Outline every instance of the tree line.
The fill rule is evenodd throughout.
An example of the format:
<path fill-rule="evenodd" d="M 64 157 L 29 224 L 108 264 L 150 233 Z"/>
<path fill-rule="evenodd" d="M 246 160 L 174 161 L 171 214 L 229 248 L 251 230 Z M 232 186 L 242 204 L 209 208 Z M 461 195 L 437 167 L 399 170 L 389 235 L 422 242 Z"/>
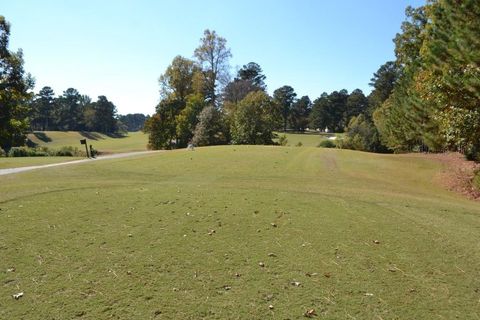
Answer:
<path fill-rule="evenodd" d="M 49 86 L 42 88 L 34 97 L 31 102 L 31 106 L 29 116 L 31 129 L 43 131 L 48 130 L 75 131 L 96 131 L 104 133 L 113 133 L 118 131 L 115 105 L 104 96 L 99 96 L 97 101 L 93 102 L 87 95 L 81 95 L 75 88 L 69 88 L 64 91 L 62 95 L 55 97 L 54 92 Z"/>
<path fill-rule="evenodd" d="M 374 76 L 373 87 L 372 112 L 351 123 L 347 131 L 351 144 L 359 144 L 363 141 L 375 140 L 389 150 L 396 152 L 411 151 L 428 151 L 439 152 L 447 150 L 463 152 L 469 159 L 480 160 L 480 2 L 476 0 L 431 0 L 425 5 L 417 8 L 407 7 L 406 12 L 406 20 L 402 23 L 401 30 L 394 39 L 396 59 L 383 65 Z M 367 145 L 365 150 L 372 151 Z"/>
<path fill-rule="evenodd" d="M 194 52 L 194 61 L 178 55 L 160 78 L 161 100 L 146 128 L 150 135 L 150 147 L 155 148 L 168 148 L 185 145 L 190 141 L 199 145 L 232 143 L 253 144 L 271 144 L 274 130 L 290 130 L 302 131 L 307 128 L 328 129 L 335 132 L 345 131 L 345 136 L 339 143 L 339 147 L 366 151 L 381 152 L 428 151 L 439 152 L 449 150 L 464 152 L 469 159 L 480 159 L 480 3 L 476 0 L 430 0 L 427 4 L 418 8 L 406 7 L 406 19 L 401 26 L 401 32 L 394 37 L 396 59 L 385 63 L 373 75 L 371 81 L 372 91 L 367 97 L 358 89 L 350 93 L 345 90 L 324 93 L 312 103 L 307 95 L 298 99 L 293 87 L 284 86 L 274 91 L 272 96 L 267 95 L 265 81 L 266 77 L 258 64 L 251 62 L 240 69 L 233 80 L 229 81 L 228 64 L 231 52 L 226 46 L 226 40 L 210 30 L 206 30 L 198 48 Z"/>
<path fill-rule="evenodd" d="M 234 78 L 230 80 L 228 60 L 232 56 L 226 40 L 214 31 L 205 30 L 199 46 L 194 51 L 194 59 L 176 56 L 159 79 L 161 99 L 156 108 L 156 113 L 146 122 L 145 131 L 149 133 L 149 146 L 154 149 L 185 147 L 189 142 L 199 146 L 221 144 L 273 144 L 274 131 L 304 131 L 309 128 L 342 132 L 351 119 L 366 111 L 368 107 L 368 99 L 361 90 L 357 89 L 350 93 L 346 90 L 335 91 L 329 94 L 325 93 L 312 103 L 308 96 L 297 97 L 293 87 L 286 85 L 274 90 L 272 97 L 267 93 L 266 76 L 259 64 L 251 61 L 238 70 Z"/>
<path fill-rule="evenodd" d="M 21 49 L 16 52 L 9 51 L 10 25 L 3 16 L 0 16 L 0 149 L 8 150 L 13 147 L 24 145 L 26 141 L 26 133 L 33 130 L 57 130 L 96 131 L 108 134 L 142 130 L 147 116 L 140 114 L 118 115 L 115 105 L 104 96 L 99 96 L 96 102 L 89 97 L 81 94 L 74 88 L 69 88 L 56 98 L 54 91 L 48 86 L 44 87 L 36 94 L 32 91 L 34 86 L 34 78 L 24 70 L 23 53 Z"/>
<path fill-rule="evenodd" d="M 312 102 L 308 96 L 298 97 L 291 86 L 285 85 L 268 94 L 263 71 L 257 63 L 251 62 L 239 69 L 232 79 L 230 74 L 229 60 L 232 56 L 226 40 L 214 31 L 206 30 L 193 54 L 193 60 L 177 55 L 159 79 L 160 100 L 152 117 L 146 119 L 144 130 L 149 133 L 149 146 L 154 149 L 183 147 L 190 143 L 198 145 L 228 144 L 273 144 L 274 131 L 317 129 L 345 133 L 338 147 L 377 152 L 434 151 L 439 152 L 448 150 L 464 152 L 470 159 L 480 159 L 480 2 L 476 0 L 429 0 L 426 5 L 416 8 L 408 7 L 401 31 L 395 37 L 395 60 L 386 62 L 373 75 L 371 80 L 372 92 L 367 96 L 359 89 L 350 92 L 342 90 L 322 94 Z M 107 131 L 119 126 L 119 118 L 138 129 L 142 120 L 141 116 L 118 117 L 112 103 L 102 96 L 94 103 L 71 88 L 55 99 L 47 86 L 36 95 L 32 94 L 33 78 L 23 70 L 22 50 L 15 52 L 8 51 L 10 28 L 4 18 L 0 17 L 0 145 L 3 149 L 24 143 L 24 132 L 30 129 L 85 130 Z"/>
<path fill-rule="evenodd" d="M 103 95 L 98 97 L 97 101 L 93 101 L 88 95 L 83 95 L 73 88 L 69 88 L 64 91 L 62 95 L 56 97 L 52 88 L 45 86 L 38 93 L 34 95 L 30 103 L 29 121 L 31 130 L 44 131 L 94 131 L 108 134 L 142 130 L 145 121 L 147 117 L 142 114 L 136 114 L 118 115 L 116 106 Z"/>

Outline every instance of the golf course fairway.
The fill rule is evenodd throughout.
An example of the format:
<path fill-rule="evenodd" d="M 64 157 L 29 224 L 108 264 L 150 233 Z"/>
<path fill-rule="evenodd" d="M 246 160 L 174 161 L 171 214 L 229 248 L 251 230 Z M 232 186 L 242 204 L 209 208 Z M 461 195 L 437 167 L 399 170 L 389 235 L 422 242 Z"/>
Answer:
<path fill-rule="evenodd" d="M 440 180 L 445 165 L 421 155 L 382 155 L 343 150 L 301 147 L 227 146 L 182 150 L 44 169 L 0 177 L 0 319 L 301 319 L 307 317 L 323 319 L 480 319 L 480 204 L 445 189 Z M 17 300 L 11 296 L 23 292 Z"/>

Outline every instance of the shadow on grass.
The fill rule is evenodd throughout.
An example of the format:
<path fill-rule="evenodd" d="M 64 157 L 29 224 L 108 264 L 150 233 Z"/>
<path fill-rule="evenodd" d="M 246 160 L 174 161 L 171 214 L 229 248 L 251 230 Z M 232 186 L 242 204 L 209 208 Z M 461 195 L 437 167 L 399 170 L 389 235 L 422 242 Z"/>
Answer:
<path fill-rule="evenodd" d="M 37 132 L 33 132 L 33 134 L 35 137 L 43 142 L 47 143 L 52 141 L 52 140 L 45 132 L 35 131 Z"/>
<path fill-rule="evenodd" d="M 80 135 L 88 139 L 93 140 L 106 139 L 99 134 L 94 132 L 83 131 L 79 131 Z"/>
<path fill-rule="evenodd" d="M 104 140 L 105 138 L 102 134 L 108 137 L 113 138 L 125 138 L 128 136 L 127 135 L 119 133 L 104 133 L 100 134 L 100 133 L 84 131 L 79 131 L 80 135 L 88 139 L 93 140 Z"/>
<path fill-rule="evenodd" d="M 105 133 L 105 135 L 111 138 L 126 138 L 128 135 L 129 134 L 115 133 Z"/>

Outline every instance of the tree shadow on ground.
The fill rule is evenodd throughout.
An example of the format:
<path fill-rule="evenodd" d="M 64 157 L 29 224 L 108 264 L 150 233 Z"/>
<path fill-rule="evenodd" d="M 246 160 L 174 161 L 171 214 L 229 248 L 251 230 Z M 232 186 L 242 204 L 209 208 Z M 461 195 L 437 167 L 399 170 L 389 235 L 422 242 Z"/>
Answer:
<path fill-rule="evenodd" d="M 125 138 L 128 136 L 127 135 L 120 133 L 104 133 L 100 134 L 100 133 L 84 131 L 79 131 L 80 135 L 88 139 L 93 140 L 103 140 L 106 138 L 105 137 L 101 135 L 104 135 L 111 138 Z"/>
<path fill-rule="evenodd" d="M 80 135 L 88 139 L 93 140 L 106 139 L 101 136 L 101 135 L 97 133 L 84 131 L 79 131 Z"/>
<path fill-rule="evenodd" d="M 105 135 L 111 138 L 126 138 L 128 135 L 127 134 L 117 133 L 105 133 Z"/>
<path fill-rule="evenodd" d="M 47 143 L 52 141 L 52 140 L 45 132 L 41 132 L 38 131 L 34 132 L 33 133 L 33 134 L 35 137 L 43 142 Z"/>

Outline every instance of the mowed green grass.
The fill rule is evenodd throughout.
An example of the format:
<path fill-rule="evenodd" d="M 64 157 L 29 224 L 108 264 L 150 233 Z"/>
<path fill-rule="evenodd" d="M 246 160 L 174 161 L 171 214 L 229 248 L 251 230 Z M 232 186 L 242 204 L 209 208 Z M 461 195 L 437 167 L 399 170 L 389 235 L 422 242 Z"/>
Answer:
<path fill-rule="evenodd" d="M 400 155 L 378 155 L 336 149 L 245 146 L 229 146 L 177 151 L 47 169 L 0 177 L 0 319 L 301 319 L 308 309 L 314 309 L 319 319 L 478 319 L 480 315 L 480 205 L 445 190 L 438 184 L 438 173 L 446 168 L 422 156 Z M 10 295 L 24 291 L 24 296 L 17 301 Z"/>
<path fill-rule="evenodd" d="M 23 167 L 49 164 L 62 162 L 66 162 L 81 159 L 77 157 L 12 157 L 0 157 L 0 169 L 11 168 Z"/>
<path fill-rule="evenodd" d="M 117 153 L 139 151 L 147 150 L 148 136 L 142 132 L 131 132 L 127 135 L 123 137 L 112 137 L 104 134 L 93 132 L 61 131 L 47 131 L 43 132 L 38 132 L 28 135 L 28 138 L 38 145 L 41 146 L 45 146 L 49 148 L 58 149 L 64 146 L 72 146 L 83 150 L 84 146 L 79 143 L 80 139 L 87 139 L 87 143 L 102 153 Z"/>
<path fill-rule="evenodd" d="M 318 147 L 321 141 L 328 139 L 328 137 L 334 136 L 336 134 L 329 134 L 321 133 L 323 134 L 315 133 L 289 133 L 277 132 L 277 135 L 280 136 L 284 134 L 287 138 L 287 142 L 286 146 L 293 146 L 314 147 Z"/>

